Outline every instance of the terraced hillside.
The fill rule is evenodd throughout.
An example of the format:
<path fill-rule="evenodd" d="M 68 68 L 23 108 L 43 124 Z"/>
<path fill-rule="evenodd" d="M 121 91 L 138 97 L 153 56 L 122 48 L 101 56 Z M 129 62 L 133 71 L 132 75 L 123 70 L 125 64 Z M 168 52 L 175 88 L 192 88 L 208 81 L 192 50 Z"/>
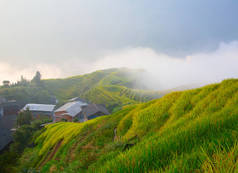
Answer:
<path fill-rule="evenodd" d="M 124 68 L 114 69 L 101 70 L 88 74 L 62 79 L 54 79 L 44 80 L 44 85 L 48 92 L 49 92 L 56 96 L 61 103 L 65 102 L 69 99 L 77 96 L 98 104 L 104 104 L 111 111 L 120 109 L 124 105 L 132 104 L 149 101 L 150 100 L 161 97 L 164 93 L 157 92 L 143 89 L 145 88 L 138 83 L 139 76 L 143 72 L 139 70 L 133 70 Z"/>
<path fill-rule="evenodd" d="M 210 85 L 199 89 L 171 93 L 159 99 L 145 103 L 126 107 L 122 110 L 111 115 L 102 117 L 83 123 L 58 123 L 47 126 L 40 135 L 35 138 L 36 147 L 26 149 L 20 160 L 18 169 L 39 169 L 43 172 L 119 172 L 123 173 L 128 172 L 214 172 L 233 172 L 238 171 L 237 165 L 238 149 L 238 80 L 233 79 L 231 80 L 226 80 L 219 84 Z"/>
<path fill-rule="evenodd" d="M 83 75 L 60 79 L 54 79 L 42 80 L 39 86 L 29 81 L 18 82 L 18 85 L 13 85 L 9 87 L 0 87 L 0 95 L 10 100 L 16 100 L 23 106 L 27 103 L 40 103 L 55 104 L 55 96 L 59 102 L 58 107 L 64 103 L 69 99 L 75 97 L 80 97 L 97 104 L 104 104 L 110 112 L 114 112 L 120 108 L 125 105 L 139 103 L 148 101 L 157 98 L 161 97 L 164 93 L 155 91 L 151 91 L 140 85 L 138 78 L 143 72 L 140 70 L 133 70 L 124 68 L 114 69 L 101 70 L 91 73 Z"/>

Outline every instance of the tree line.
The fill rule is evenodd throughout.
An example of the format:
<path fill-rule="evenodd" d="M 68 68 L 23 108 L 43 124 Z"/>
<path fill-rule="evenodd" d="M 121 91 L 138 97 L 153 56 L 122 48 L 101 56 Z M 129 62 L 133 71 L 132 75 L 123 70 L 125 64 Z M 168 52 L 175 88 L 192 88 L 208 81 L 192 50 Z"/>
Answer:
<path fill-rule="evenodd" d="M 33 85 L 38 87 L 42 87 L 43 85 L 43 83 L 41 79 L 42 77 L 41 73 L 38 70 L 35 75 L 32 79 L 33 80 L 28 80 L 22 76 L 21 77 L 20 81 L 15 82 L 17 83 L 12 83 L 8 80 L 5 80 L 1 83 L 3 84 L 2 87 L 9 87 L 22 86 L 26 86 Z"/>

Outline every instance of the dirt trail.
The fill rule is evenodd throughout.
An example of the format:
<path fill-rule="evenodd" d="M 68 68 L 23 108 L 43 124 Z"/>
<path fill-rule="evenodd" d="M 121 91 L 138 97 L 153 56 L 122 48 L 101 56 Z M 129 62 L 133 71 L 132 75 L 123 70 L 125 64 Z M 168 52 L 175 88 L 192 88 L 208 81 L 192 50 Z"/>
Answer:
<path fill-rule="evenodd" d="M 56 153 L 61 145 L 63 140 L 60 140 L 54 148 L 52 152 L 50 151 L 49 153 L 51 154 L 49 156 L 45 158 L 43 162 L 41 163 L 39 167 L 40 167 L 40 168 L 53 158 Z"/>

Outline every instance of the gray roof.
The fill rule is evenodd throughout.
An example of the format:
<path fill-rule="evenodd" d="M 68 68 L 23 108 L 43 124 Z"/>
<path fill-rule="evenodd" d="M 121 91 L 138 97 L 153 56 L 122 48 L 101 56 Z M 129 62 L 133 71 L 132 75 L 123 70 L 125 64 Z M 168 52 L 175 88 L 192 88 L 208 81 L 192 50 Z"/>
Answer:
<path fill-rule="evenodd" d="M 100 112 L 106 115 L 110 114 L 106 108 L 102 105 L 96 104 L 90 104 L 84 108 L 83 109 L 83 114 L 87 116 L 88 117 L 99 112 Z"/>
<path fill-rule="evenodd" d="M 75 117 L 76 115 L 82 111 L 82 107 L 88 105 L 87 103 L 79 101 L 73 101 L 75 102 L 71 102 L 67 103 L 56 110 L 55 112 L 59 112 L 63 111 L 67 112 L 70 116 Z"/>
<path fill-rule="evenodd" d="M 55 107 L 55 105 L 43 104 L 26 104 L 22 110 L 26 110 L 29 109 L 31 111 L 36 111 L 49 112 L 53 112 L 53 111 Z"/>

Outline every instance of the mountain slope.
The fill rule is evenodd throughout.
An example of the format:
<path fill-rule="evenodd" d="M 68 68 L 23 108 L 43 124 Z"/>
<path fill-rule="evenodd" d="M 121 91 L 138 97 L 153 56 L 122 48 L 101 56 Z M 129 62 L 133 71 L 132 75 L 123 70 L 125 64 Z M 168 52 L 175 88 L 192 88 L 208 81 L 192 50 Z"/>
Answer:
<path fill-rule="evenodd" d="M 45 80 L 44 83 L 45 88 L 51 93 L 57 96 L 57 97 L 62 103 L 73 97 L 80 97 L 95 103 L 100 104 L 104 104 L 111 111 L 114 109 L 118 109 L 125 105 L 137 103 L 144 102 L 157 98 L 162 97 L 163 93 L 152 91 L 146 90 L 142 90 L 142 86 L 138 85 L 138 78 L 142 71 L 138 70 L 134 70 L 123 68 L 118 69 L 114 69 L 100 70 L 89 74 L 63 79 L 55 79 Z"/>
<path fill-rule="evenodd" d="M 219 84 L 209 85 L 202 88 L 180 92 L 175 92 L 167 95 L 159 99 L 137 105 L 127 106 L 122 110 L 111 115 L 102 117 L 83 123 L 59 123 L 48 125 L 41 135 L 35 139 L 36 147 L 26 149 L 19 163 L 19 169 L 28 168 L 41 169 L 42 172 L 152 172 L 231 172 L 238 171 L 237 165 L 238 147 L 238 80 L 233 79 L 231 80 L 226 80 Z"/>
<path fill-rule="evenodd" d="M 138 103 L 143 102 L 157 98 L 161 97 L 164 94 L 159 92 L 146 90 L 144 87 L 139 84 L 138 79 L 139 75 L 143 72 L 140 70 L 134 70 L 123 68 L 118 69 L 114 69 L 100 70 L 95 72 L 83 75 L 71 77 L 63 79 L 54 79 L 42 80 L 40 86 L 30 83 L 15 85 L 8 88 L 0 88 L 0 95 L 5 97 L 11 100 L 13 99 L 19 101 L 23 105 L 30 102 L 37 103 L 49 103 L 53 104 L 55 100 L 55 95 L 59 102 L 57 106 L 64 104 L 69 99 L 75 97 L 80 97 L 97 104 L 104 104 L 110 111 L 114 111 L 119 109 L 125 105 Z"/>

